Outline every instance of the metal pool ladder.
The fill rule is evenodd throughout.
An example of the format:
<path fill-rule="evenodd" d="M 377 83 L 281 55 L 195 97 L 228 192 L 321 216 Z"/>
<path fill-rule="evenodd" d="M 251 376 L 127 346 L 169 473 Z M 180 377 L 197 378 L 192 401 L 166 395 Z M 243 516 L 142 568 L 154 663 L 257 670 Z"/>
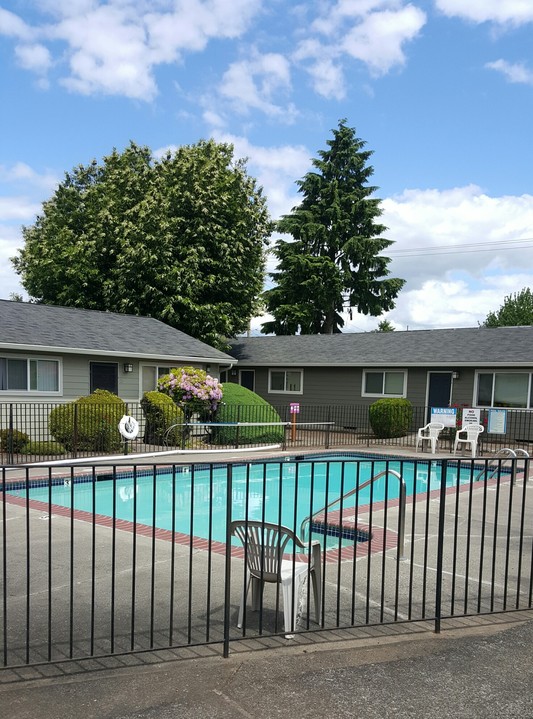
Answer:
<path fill-rule="evenodd" d="M 479 481 L 485 475 L 484 479 L 490 479 L 496 475 L 500 469 L 504 466 L 511 460 L 511 481 L 513 485 L 516 480 L 516 473 L 517 461 L 513 465 L 512 460 L 524 460 L 524 481 L 529 481 L 528 470 L 528 461 L 530 457 L 529 453 L 525 450 L 521 448 L 513 449 L 505 447 L 500 449 L 480 471 L 476 476 L 474 481 Z"/>
<path fill-rule="evenodd" d="M 323 512 L 327 513 L 330 509 L 338 503 L 342 503 L 347 498 L 359 492 L 384 476 L 391 475 L 398 480 L 400 489 L 399 500 L 398 542 L 398 559 L 404 559 L 405 527 L 406 505 L 406 484 L 401 475 L 395 470 L 386 469 L 382 471 L 358 486 L 334 500 L 321 509 L 314 512 L 303 520 L 300 529 L 300 536 L 305 539 L 313 518 Z M 357 523 L 357 516 L 355 520 Z"/>

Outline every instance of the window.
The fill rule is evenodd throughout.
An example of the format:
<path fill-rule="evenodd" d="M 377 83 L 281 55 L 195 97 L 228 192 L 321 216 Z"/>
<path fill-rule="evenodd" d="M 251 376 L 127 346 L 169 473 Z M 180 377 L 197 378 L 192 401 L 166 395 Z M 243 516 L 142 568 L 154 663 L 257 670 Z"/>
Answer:
<path fill-rule="evenodd" d="M 363 390 L 362 395 L 392 397 L 401 397 L 405 396 L 405 371 L 365 371 L 363 377 Z"/>
<path fill-rule="evenodd" d="M 118 363 L 92 362 L 90 364 L 90 390 L 91 394 L 97 389 L 109 391 L 114 394 L 118 394 Z"/>
<path fill-rule="evenodd" d="M 54 360 L 0 357 L 0 390 L 7 391 L 42 392 L 59 392 L 59 360 Z"/>
<path fill-rule="evenodd" d="M 149 391 L 154 391 L 156 388 L 158 379 L 162 376 L 170 373 L 171 367 L 155 366 L 142 366 L 142 393 Z"/>
<path fill-rule="evenodd" d="M 303 394 L 303 370 L 269 370 L 269 392 L 274 393 L 280 393 Z"/>
<path fill-rule="evenodd" d="M 532 408 L 533 408 L 533 397 L 532 374 L 524 372 L 498 372 L 490 373 L 480 372 L 477 376 L 477 392 L 476 405 L 482 407 Z"/>

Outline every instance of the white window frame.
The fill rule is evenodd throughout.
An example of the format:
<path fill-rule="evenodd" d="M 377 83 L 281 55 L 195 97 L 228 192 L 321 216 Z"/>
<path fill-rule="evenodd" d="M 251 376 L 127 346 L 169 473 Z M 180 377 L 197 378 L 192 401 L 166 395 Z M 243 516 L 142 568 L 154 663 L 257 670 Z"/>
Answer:
<path fill-rule="evenodd" d="M 8 360 L 22 360 L 26 361 L 26 367 L 27 387 L 30 388 L 30 361 L 52 361 L 57 363 L 58 390 L 36 390 L 28 389 L 22 390 L 8 389 L 4 390 L 0 389 L 0 396 L 9 394 L 17 396 L 46 396 L 50 395 L 59 396 L 63 394 L 63 369 L 62 358 L 54 356 L 54 357 L 35 355 L 20 355 L 2 354 L 0 351 L 0 358 Z"/>
<path fill-rule="evenodd" d="M 407 384 L 408 372 L 404 369 L 376 369 L 371 368 L 363 370 L 362 379 L 361 396 L 364 397 L 391 398 L 405 398 L 407 394 Z M 384 392 L 378 393 L 368 393 L 365 391 L 366 383 L 366 374 L 377 374 L 381 373 L 383 376 L 382 386 L 384 390 L 385 380 L 385 375 L 388 373 L 403 374 L 403 392 L 399 394 L 388 394 Z"/>
<path fill-rule="evenodd" d="M 303 369 L 296 368 L 283 368 L 272 368 L 268 370 L 268 394 L 280 394 L 299 395 L 303 395 L 303 386 L 304 374 Z M 283 372 L 285 373 L 284 385 L 286 389 L 287 384 L 287 373 L 291 372 L 300 374 L 300 390 L 291 390 L 285 389 L 281 390 L 275 390 L 271 389 L 271 376 L 274 371 L 278 373 Z"/>
<path fill-rule="evenodd" d="M 520 410 L 533 409 L 533 402 L 531 402 L 531 394 L 533 378 L 533 372 L 526 370 L 489 370 L 480 370 L 475 371 L 474 393 L 472 406 L 483 409 L 496 408 L 494 407 L 516 410 Z M 494 394 L 495 388 L 494 375 L 510 375 L 517 374 L 528 375 L 529 379 L 527 392 L 526 403 L 526 407 L 513 407 L 505 405 L 494 405 Z M 479 376 L 489 374 L 493 376 L 491 401 L 491 405 L 478 405 L 479 380 Z"/>

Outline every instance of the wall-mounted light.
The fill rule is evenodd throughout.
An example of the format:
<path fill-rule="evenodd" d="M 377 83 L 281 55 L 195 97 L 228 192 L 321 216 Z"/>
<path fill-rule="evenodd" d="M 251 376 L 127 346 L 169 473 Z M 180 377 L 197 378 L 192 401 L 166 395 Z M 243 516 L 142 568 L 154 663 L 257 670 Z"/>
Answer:
<path fill-rule="evenodd" d="M 455 380 L 459 380 L 460 377 L 459 372 L 455 371 L 453 371 L 452 374 L 452 378 Z"/>
<path fill-rule="evenodd" d="M 234 376 L 238 375 L 237 374 L 237 370 L 236 369 L 232 369 L 231 371 L 231 375 Z"/>
<path fill-rule="evenodd" d="M 126 363 L 123 365 L 123 369 L 124 373 L 129 373 L 133 372 L 133 365 L 130 363 Z"/>
<path fill-rule="evenodd" d="M 210 365 L 206 365 L 205 369 L 206 373 L 210 373 L 211 369 Z"/>

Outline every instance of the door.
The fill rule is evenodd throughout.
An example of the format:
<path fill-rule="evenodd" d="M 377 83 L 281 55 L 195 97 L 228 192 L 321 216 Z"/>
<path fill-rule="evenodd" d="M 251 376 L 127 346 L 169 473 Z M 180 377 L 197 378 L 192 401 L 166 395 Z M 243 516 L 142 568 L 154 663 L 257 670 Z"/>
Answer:
<path fill-rule="evenodd" d="M 240 385 L 252 391 L 255 391 L 255 370 L 240 370 Z"/>
<path fill-rule="evenodd" d="M 452 376 L 452 372 L 429 372 L 428 403 L 428 412 L 427 421 L 430 421 L 430 413 L 431 407 L 448 407 L 450 403 L 451 398 Z"/>
<path fill-rule="evenodd" d="M 90 392 L 92 393 L 97 389 L 107 390 L 115 394 L 118 394 L 118 363 L 92 362 L 90 364 Z"/>

